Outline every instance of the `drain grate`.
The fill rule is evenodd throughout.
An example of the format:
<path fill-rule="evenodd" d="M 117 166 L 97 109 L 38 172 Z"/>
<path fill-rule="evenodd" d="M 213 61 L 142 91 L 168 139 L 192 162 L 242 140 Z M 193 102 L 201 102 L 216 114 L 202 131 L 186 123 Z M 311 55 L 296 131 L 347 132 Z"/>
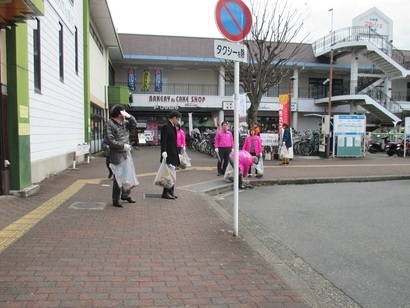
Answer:
<path fill-rule="evenodd" d="M 146 199 L 157 198 L 161 198 L 161 195 L 163 194 L 152 194 L 144 193 L 144 198 Z"/>
<path fill-rule="evenodd" d="M 107 203 L 97 202 L 75 202 L 69 206 L 69 208 L 76 209 L 95 210 L 102 210 L 105 208 L 106 204 Z"/>

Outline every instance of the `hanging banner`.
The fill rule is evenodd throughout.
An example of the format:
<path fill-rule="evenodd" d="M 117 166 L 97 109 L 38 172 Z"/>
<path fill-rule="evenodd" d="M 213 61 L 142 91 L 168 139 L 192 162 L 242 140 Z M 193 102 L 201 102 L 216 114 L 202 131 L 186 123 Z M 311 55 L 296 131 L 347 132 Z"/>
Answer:
<path fill-rule="evenodd" d="M 290 124 L 291 117 L 290 106 L 290 99 L 289 94 L 282 94 L 284 95 L 279 95 L 279 131 L 281 132 L 283 123 L 287 123 L 289 126 Z"/>
<path fill-rule="evenodd" d="M 162 69 L 155 69 L 155 92 L 162 92 L 163 76 Z"/>
<path fill-rule="evenodd" d="M 133 92 L 136 90 L 136 69 L 128 69 L 128 86 L 130 91 Z"/>
<path fill-rule="evenodd" d="M 247 111 L 246 104 L 246 94 L 240 94 L 239 99 L 239 117 L 241 118 L 246 117 L 246 109 Z"/>
<path fill-rule="evenodd" d="M 192 113 L 188 113 L 189 129 L 189 134 L 190 136 L 193 130 L 193 122 Z"/>
<path fill-rule="evenodd" d="M 148 92 L 150 87 L 150 70 L 146 69 L 143 73 L 142 90 L 144 92 Z"/>

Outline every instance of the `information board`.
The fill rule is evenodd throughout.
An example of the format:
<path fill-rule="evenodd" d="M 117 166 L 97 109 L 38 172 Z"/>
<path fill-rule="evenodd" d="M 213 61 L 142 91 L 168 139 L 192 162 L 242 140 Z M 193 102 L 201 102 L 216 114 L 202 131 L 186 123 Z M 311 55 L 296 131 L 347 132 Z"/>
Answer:
<path fill-rule="evenodd" d="M 366 117 L 363 115 L 335 115 L 334 118 L 334 140 L 337 141 L 333 143 L 333 153 L 335 153 L 335 156 L 342 157 L 360 157 L 362 154 L 362 147 L 365 144 L 362 142 L 366 132 Z"/>

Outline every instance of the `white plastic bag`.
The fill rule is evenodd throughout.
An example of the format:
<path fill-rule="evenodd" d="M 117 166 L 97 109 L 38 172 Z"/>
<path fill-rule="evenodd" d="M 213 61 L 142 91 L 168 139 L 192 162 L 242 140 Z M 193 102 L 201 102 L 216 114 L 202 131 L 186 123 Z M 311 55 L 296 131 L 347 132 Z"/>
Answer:
<path fill-rule="evenodd" d="M 279 159 L 288 158 L 289 158 L 289 154 L 288 150 L 285 145 L 282 145 L 280 148 L 279 155 Z"/>
<path fill-rule="evenodd" d="M 179 154 L 180 164 L 180 168 L 183 169 L 190 167 L 191 167 L 191 164 L 190 159 L 186 151 L 183 149 L 181 152 L 180 156 Z"/>
<path fill-rule="evenodd" d="M 130 152 L 127 152 L 127 156 L 125 160 L 121 161 L 119 165 L 110 164 L 110 168 L 115 176 L 115 180 L 116 180 L 119 186 L 123 190 L 127 191 L 139 184 L 136 174 L 132 156 Z"/>
<path fill-rule="evenodd" d="M 255 166 L 256 171 L 257 169 L 257 175 L 255 176 L 259 177 L 263 176 L 264 170 L 264 166 L 262 157 L 262 155 L 259 159 L 258 163 Z"/>
<path fill-rule="evenodd" d="M 166 159 L 163 159 L 156 176 L 154 180 L 154 185 L 157 185 L 166 188 L 172 188 L 174 185 L 176 178 L 176 173 L 175 166 L 166 164 Z"/>
<path fill-rule="evenodd" d="M 233 182 L 234 180 L 234 170 L 231 164 L 229 163 L 227 167 L 224 175 L 224 179 L 229 180 L 227 181 Z"/>

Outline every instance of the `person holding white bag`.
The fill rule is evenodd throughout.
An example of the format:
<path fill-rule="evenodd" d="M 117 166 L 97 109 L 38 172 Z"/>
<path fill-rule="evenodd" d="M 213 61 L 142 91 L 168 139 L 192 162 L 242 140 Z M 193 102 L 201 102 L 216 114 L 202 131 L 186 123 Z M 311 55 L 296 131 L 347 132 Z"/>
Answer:
<path fill-rule="evenodd" d="M 122 184 L 121 187 L 118 182 L 119 180 L 115 170 L 121 169 L 124 162 L 130 157 L 129 153 L 132 147 L 129 143 L 129 131 L 137 127 L 137 122 L 135 118 L 127 112 L 125 110 L 124 106 L 120 105 L 116 105 L 112 107 L 110 114 L 110 120 L 105 124 L 104 129 L 105 139 L 110 149 L 110 160 L 112 169 L 114 173 L 112 195 L 112 205 L 121 208 L 123 207 L 121 203 L 120 199 L 132 203 L 136 202 L 130 195 L 131 188 L 137 184 L 135 170 L 126 170 L 127 176 L 131 175 L 133 182 L 125 188 Z M 132 161 L 127 165 L 134 166 Z"/>
<path fill-rule="evenodd" d="M 179 122 L 181 115 L 178 111 L 173 110 L 168 117 L 168 121 L 161 127 L 161 162 L 165 159 L 167 164 L 173 166 L 175 169 L 180 163 L 177 145 L 177 133 L 176 126 Z M 166 199 L 174 200 L 178 198 L 178 196 L 174 194 L 174 185 L 170 188 L 164 187 L 162 193 L 161 198 Z"/>
<path fill-rule="evenodd" d="M 282 157 L 281 156 L 282 161 L 281 165 L 288 165 L 289 163 L 289 148 L 293 146 L 292 145 L 291 131 L 288 124 L 287 123 L 283 123 L 282 125 L 283 133 L 282 141 L 283 141 L 281 152 L 283 152 L 284 153 L 280 153 Z"/>

